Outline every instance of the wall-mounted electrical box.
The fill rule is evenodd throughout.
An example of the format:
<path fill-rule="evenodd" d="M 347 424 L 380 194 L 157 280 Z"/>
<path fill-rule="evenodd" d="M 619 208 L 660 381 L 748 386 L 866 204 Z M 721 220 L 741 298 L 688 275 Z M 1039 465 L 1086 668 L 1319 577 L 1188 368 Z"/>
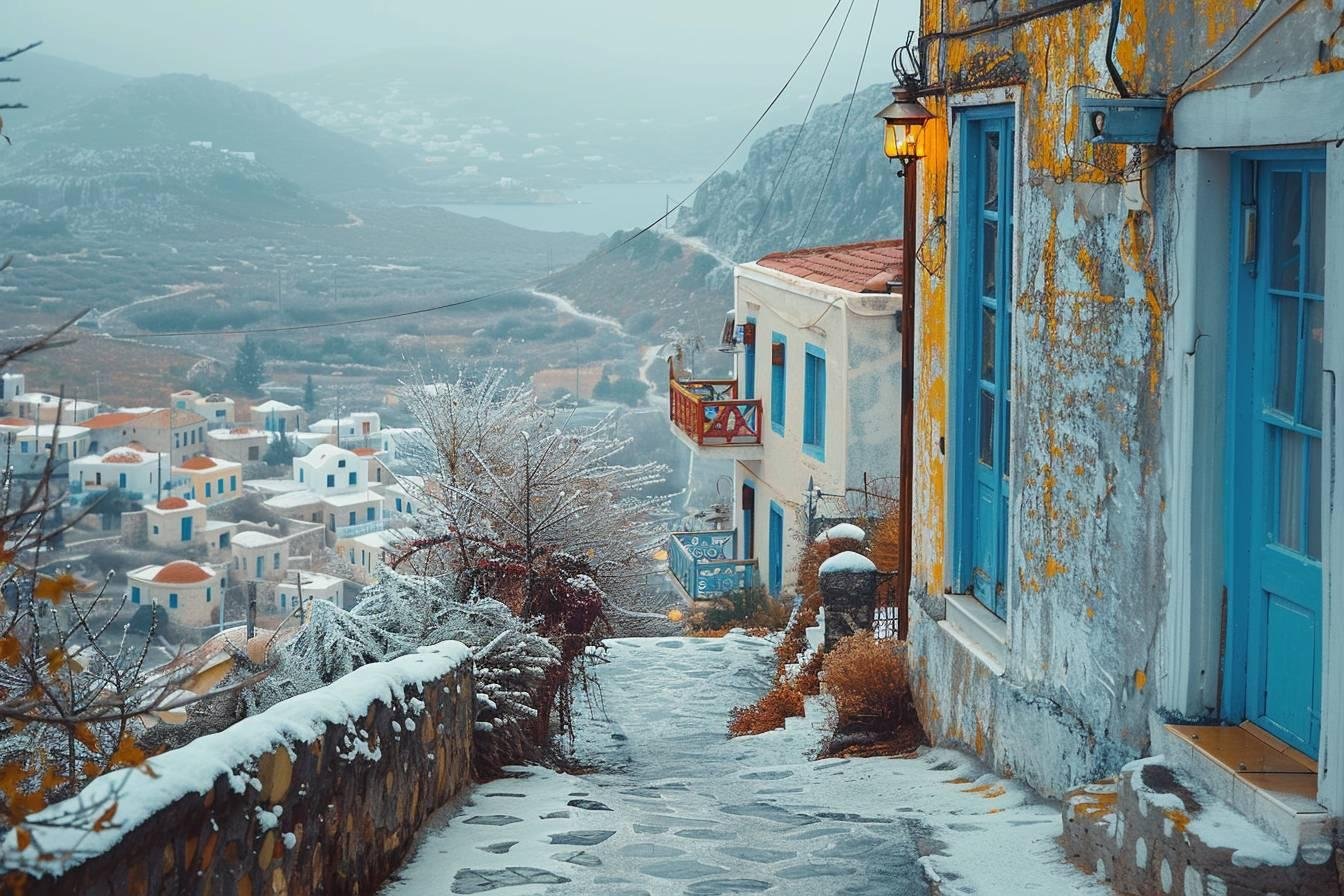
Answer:
<path fill-rule="evenodd" d="M 1166 105 L 1165 98 L 1151 98 L 1082 97 L 1079 101 L 1083 132 L 1088 142 L 1138 145 L 1157 144 Z"/>

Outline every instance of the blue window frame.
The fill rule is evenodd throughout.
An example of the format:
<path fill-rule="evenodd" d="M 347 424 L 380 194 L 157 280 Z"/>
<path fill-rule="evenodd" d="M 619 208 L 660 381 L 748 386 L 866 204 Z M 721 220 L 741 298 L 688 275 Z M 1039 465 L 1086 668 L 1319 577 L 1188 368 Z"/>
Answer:
<path fill-rule="evenodd" d="M 373 506 L 366 508 L 366 520 L 371 522 L 376 520 L 376 510 Z"/>
<path fill-rule="evenodd" d="M 771 379 L 770 414 L 771 426 L 774 432 L 781 435 L 785 432 L 786 409 L 786 372 L 787 340 L 783 335 L 776 332 L 771 335 Z"/>
<path fill-rule="evenodd" d="M 1228 721 L 1250 720 L 1311 757 L 1319 751 L 1321 711 L 1323 577 L 1323 440 L 1325 315 L 1326 193 L 1325 158 L 1319 151 L 1239 154 L 1233 164 L 1232 312 L 1229 317 L 1229 400 L 1225 511 L 1228 602 L 1223 709 Z"/>
<path fill-rule="evenodd" d="M 782 590 L 784 522 L 783 510 L 776 502 L 771 501 L 769 507 L 768 582 L 768 589 L 771 594 L 778 595 Z"/>
<path fill-rule="evenodd" d="M 212 496 L 212 486 L 210 482 L 205 482 L 204 495 L 208 498 Z"/>
<path fill-rule="evenodd" d="M 959 285 L 954 299 L 956 348 L 952 356 L 961 362 L 954 371 L 956 403 L 953 446 L 955 476 L 953 576 L 957 590 L 968 591 L 993 613 L 1005 617 L 1008 574 L 1009 471 L 1011 456 L 1011 348 L 1014 125 L 1012 106 L 991 106 L 958 111 L 961 129 L 960 207 L 957 234 Z"/>
<path fill-rule="evenodd" d="M 256 572 L 255 574 L 258 579 L 262 578 L 264 574 L 264 562 L 263 557 L 259 556 L 255 558 L 255 568 Z"/>
<path fill-rule="evenodd" d="M 131 603 L 138 604 L 141 602 L 141 590 L 139 586 L 132 586 L 130 592 Z"/>
<path fill-rule="evenodd" d="M 205 594 L 206 602 L 209 603 L 212 601 L 212 587 L 207 586 Z"/>
<path fill-rule="evenodd" d="M 326 478 L 326 483 L 327 487 L 335 487 L 335 474 L 328 474 Z"/>
<path fill-rule="evenodd" d="M 119 473 L 118 478 L 118 487 L 124 489 L 127 487 L 127 473 Z"/>
<path fill-rule="evenodd" d="M 819 460 L 825 461 L 826 411 L 826 400 L 827 384 L 825 350 L 807 342 L 804 354 L 804 392 L 802 441 L 804 453 Z"/>
<path fill-rule="evenodd" d="M 178 593 L 169 593 L 169 608 L 174 609 L 178 608 Z"/>
<path fill-rule="evenodd" d="M 299 468 L 299 482 L 302 483 L 305 481 L 305 472 L 303 468 Z"/>
<path fill-rule="evenodd" d="M 229 478 L 229 487 L 230 491 L 236 491 L 237 487 L 237 476 L 232 474 Z"/>
<path fill-rule="evenodd" d="M 189 515 L 181 519 L 181 541 L 186 542 L 191 541 L 193 532 L 192 525 L 192 519 Z"/>
<path fill-rule="evenodd" d="M 754 335 L 750 342 L 745 347 L 743 357 L 743 398 L 747 400 L 754 399 L 756 390 L 756 345 Z M 754 329 L 756 322 L 755 317 L 747 317 L 746 322 Z"/>
<path fill-rule="evenodd" d="M 217 480 L 216 486 L 216 490 L 218 495 L 222 495 L 225 493 L 225 489 L 224 484 L 225 480 L 221 478 Z"/>
<path fill-rule="evenodd" d="M 282 610 L 286 609 L 287 603 L 287 598 L 286 594 L 282 592 L 279 599 L 279 605 Z"/>
<path fill-rule="evenodd" d="M 357 472 L 352 471 L 348 475 L 348 485 L 356 485 L 358 476 L 357 477 Z"/>
<path fill-rule="evenodd" d="M 357 513 L 354 511 L 349 511 L 349 525 L 354 526 L 357 522 Z"/>

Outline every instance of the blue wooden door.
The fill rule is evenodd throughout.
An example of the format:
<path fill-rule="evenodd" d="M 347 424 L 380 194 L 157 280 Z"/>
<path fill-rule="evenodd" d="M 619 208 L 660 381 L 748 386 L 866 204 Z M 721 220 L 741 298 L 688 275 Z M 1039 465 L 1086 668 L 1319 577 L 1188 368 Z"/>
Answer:
<path fill-rule="evenodd" d="M 1315 757 L 1320 739 L 1323 484 L 1322 391 L 1324 328 L 1325 168 L 1323 157 L 1274 156 L 1241 161 L 1240 177 L 1243 238 L 1233 242 L 1241 274 L 1234 307 L 1232 423 L 1228 491 L 1232 538 L 1230 577 L 1237 638 L 1245 639 L 1244 695 L 1238 695 L 1243 716 L 1299 749 Z"/>
<path fill-rule="evenodd" d="M 993 107 L 964 113 L 959 240 L 958 338 L 957 354 L 961 433 L 957 462 L 960 479 L 956 532 L 958 583 L 999 617 L 1006 614 L 1007 545 L 1011 399 L 1011 247 L 1012 243 L 1013 123 L 1011 107 Z"/>
<path fill-rule="evenodd" d="M 188 516 L 181 518 L 181 540 L 188 543 L 192 538 L 192 518 Z"/>
<path fill-rule="evenodd" d="M 754 509 L 755 495 L 755 488 L 749 484 L 744 484 L 742 488 L 742 559 L 754 559 L 755 553 Z"/>
<path fill-rule="evenodd" d="M 784 527 L 783 512 L 779 505 L 771 502 L 769 513 L 768 580 L 768 588 L 771 594 L 778 595 L 782 590 L 783 549 Z"/>

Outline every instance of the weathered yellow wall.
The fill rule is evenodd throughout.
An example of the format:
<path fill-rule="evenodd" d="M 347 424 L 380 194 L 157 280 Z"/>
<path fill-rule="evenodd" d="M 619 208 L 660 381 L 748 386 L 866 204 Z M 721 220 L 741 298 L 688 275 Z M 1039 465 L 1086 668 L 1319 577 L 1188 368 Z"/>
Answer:
<path fill-rule="evenodd" d="M 949 476 L 956 445 L 937 446 L 951 431 L 956 296 L 950 283 L 956 260 L 954 157 L 956 106 L 985 102 L 986 92 L 1011 92 L 1017 109 L 1013 375 L 1008 681 L 1027 702 L 1038 701 L 1085 738 L 1134 753 L 1145 750 L 1155 641 L 1167 596 L 1162 414 L 1168 316 L 1176 265 L 1173 155 L 1163 147 L 1094 146 L 1077 139 L 1079 88 L 1114 90 L 1104 62 L 1111 4 L 1099 1 L 970 37 L 938 36 L 976 25 L 986 6 L 946 0 L 926 3 L 922 20 L 931 93 L 923 102 L 937 117 L 929 133 L 929 156 L 919 164 L 917 369 L 914 494 L 916 587 L 938 594 L 950 585 Z M 1344 24 L 1332 0 L 1289 0 L 1265 8 L 1220 55 L 1256 0 L 1124 0 L 1115 59 L 1133 92 L 1174 97 L 1184 90 L 1277 77 L 1306 77 L 1335 66 L 1317 61 L 1316 48 Z M 1001 766 L 1013 764 L 1006 727 L 1015 724 L 987 685 L 956 690 L 967 677 L 922 668 L 920 705 L 934 736 L 961 741 Z M 999 21 L 1041 4 L 1007 2 L 997 6 Z M 1065 767 L 1060 778 L 1086 773 Z"/>

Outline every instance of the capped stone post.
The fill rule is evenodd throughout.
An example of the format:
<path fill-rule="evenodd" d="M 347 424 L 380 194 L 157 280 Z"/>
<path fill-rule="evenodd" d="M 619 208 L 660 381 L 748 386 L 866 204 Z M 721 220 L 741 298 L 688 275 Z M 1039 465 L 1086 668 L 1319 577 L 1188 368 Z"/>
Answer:
<path fill-rule="evenodd" d="M 829 651 L 843 638 L 861 631 L 871 630 L 874 617 L 878 576 L 877 568 L 869 558 L 852 551 L 844 551 L 824 561 L 819 568 L 819 585 L 824 611 L 824 650 Z"/>

